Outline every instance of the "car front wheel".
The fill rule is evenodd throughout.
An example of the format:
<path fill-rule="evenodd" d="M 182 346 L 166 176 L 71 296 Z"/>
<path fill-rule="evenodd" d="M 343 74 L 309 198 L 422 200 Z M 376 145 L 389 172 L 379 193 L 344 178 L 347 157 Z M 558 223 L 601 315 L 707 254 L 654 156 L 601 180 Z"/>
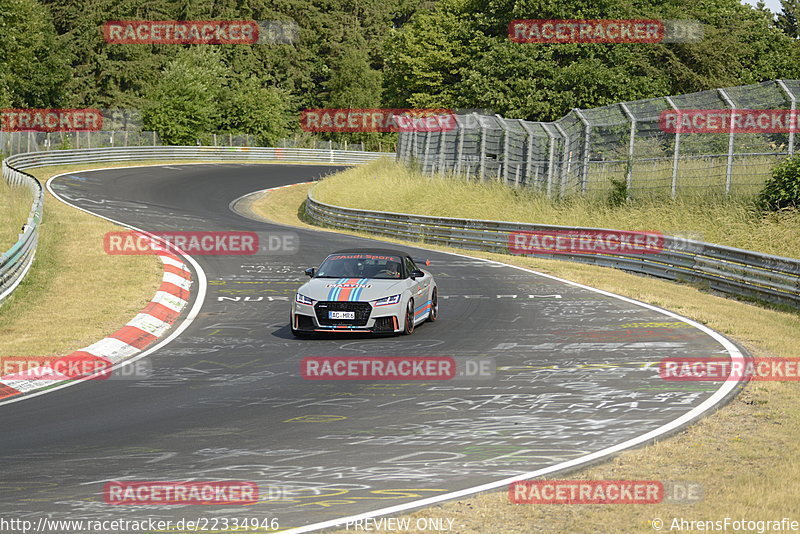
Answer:
<path fill-rule="evenodd" d="M 427 321 L 432 322 L 436 321 L 438 318 L 438 300 L 437 289 L 434 287 L 431 298 L 431 302 L 429 314 Z"/>
<path fill-rule="evenodd" d="M 403 335 L 409 335 L 413 333 L 415 327 L 414 322 L 414 316 L 415 318 L 414 309 L 414 303 L 413 299 L 410 299 L 407 305 L 407 307 Z"/>

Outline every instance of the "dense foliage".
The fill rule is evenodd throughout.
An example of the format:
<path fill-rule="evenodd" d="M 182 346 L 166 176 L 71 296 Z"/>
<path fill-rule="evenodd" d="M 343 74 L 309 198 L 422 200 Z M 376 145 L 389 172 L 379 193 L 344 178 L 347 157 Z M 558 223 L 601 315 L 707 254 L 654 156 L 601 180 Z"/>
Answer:
<path fill-rule="evenodd" d="M 773 170 L 771 178 L 767 180 L 759 197 L 759 202 L 762 208 L 766 210 L 778 210 L 788 208 L 796 208 L 800 207 L 800 156 L 794 156 L 777 165 Z"/>
<path fill-rule="evenodd" d="M 586 108 L 627 100 L 757 82 L 768 79 L 800 77 L 800 46 L 795 15 L 799 0 L 784 0 L 784 12 L 775 19 L 766 10 L 743 5 L 737 0 L 703 0 L 696 2 L 649 0 L 633 3 L 622 0 L 389 0 L 75 0 L 0 0 L 0 107 L 113 107 L 142 109 L 146 129 L 156 129 L 167 142 L 193 143 L 213 133 L 250 133 L 269 143 L 298 130 L 298 110 L 314 107 L 410 107 L 486 108 L 511 117 L 545 120 L 558 118 L 572 107 Z M 572 44 L 552 45 L 516 44 L 507 38 L 508 22 L 519 18 L 640 18 L 697 19 L 705 23 L 705 39 L 693 44 Z M 126 19 L 143 20 L 251 19 L 295 22 L 299 27 L 299 37 L 293 44 L 192 46 L 106 44 L 99 29 L 105 21 Z"/>

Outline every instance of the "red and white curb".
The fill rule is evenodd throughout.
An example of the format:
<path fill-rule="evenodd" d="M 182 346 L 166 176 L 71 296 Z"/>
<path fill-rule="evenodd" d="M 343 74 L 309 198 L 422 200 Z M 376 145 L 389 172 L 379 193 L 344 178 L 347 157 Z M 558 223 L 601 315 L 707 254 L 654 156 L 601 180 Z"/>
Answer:
<path fill-rule="evenodd" d="M 48 367 L 36 367 L 17 373 L 0 377 L 0 400 L 55 386 L 62 382 L 92 378 L 79 372 L 85 368 L 109 369 L 113 366 L 131 358 L 143 351 L 153 344 L 171 328 L 189 302 L 192 277 L 190 269 L 177 255 L 162 252 L 159 256 L 164 266 L 162 282 L 154 297 L 143 310 L 124 326 L 109 336 L 89 346 L 53 360 Z M 78 376 L 70 376 L 69 369 L 78 369 Z M 63 374 L 63 369 L 69 372 Z"/>

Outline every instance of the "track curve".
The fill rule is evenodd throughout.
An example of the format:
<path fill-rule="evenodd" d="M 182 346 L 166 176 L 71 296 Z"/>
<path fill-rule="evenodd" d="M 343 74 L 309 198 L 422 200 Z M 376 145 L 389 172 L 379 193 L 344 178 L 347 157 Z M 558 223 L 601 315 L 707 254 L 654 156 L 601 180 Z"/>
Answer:
<path fill-rule="evenodd" d="M 502 264 L 437 252 L 418 252 L 430 258 L 442 299 L 440 321 L 420 326 L 411 337 L 295 340 L 287 328 L 288 300 L 303 280 L 302 269 L 317 264 L 330 250 L 363 245 L 371 240 L 294 228 L 301 244 L 297 255 L 268 257 L 204 256 L 194 258 L 208 278 L 208 291 L 197 317 L 173 342 L 147 356 L 156 374 L 137 381 L 90 381 L 10 405 L 0 405 L 0 468 L 0 516 L 24 518 L 141 519 L 148 517 L 173 520 L 215 516 L 277 517 L 282 528 L 314 529 L 343 517 L 402 508 L 498 486 L 507 479 L 536 471 L 570 467 L 677 429 L 736 393 L 731 383 L 664 382 L 648 364 L 669 356 L 701 357 L 739 354 L 733 344 L 701 326 L 656 308 Z M 228 203 L 252 191 L 310 180 L 340 169 L 326 166 L 176 165 L 76 172 L 53 179 L 51 191 L 76 207 L 147 230 L 229 230 L 280 231 L 286 228 L 253 221 L 230 211 Z M 328 355 L 495 357 L 498 373 L 492 381 L 437 383 L 304 382 L 299 375 L 300 357 Z M 257 482 L 266 498 L 270 487 L 292 491 L 248 507 L 134 507 L 105 505 L 101 492 L 106 480 L 245 480 Z"/>

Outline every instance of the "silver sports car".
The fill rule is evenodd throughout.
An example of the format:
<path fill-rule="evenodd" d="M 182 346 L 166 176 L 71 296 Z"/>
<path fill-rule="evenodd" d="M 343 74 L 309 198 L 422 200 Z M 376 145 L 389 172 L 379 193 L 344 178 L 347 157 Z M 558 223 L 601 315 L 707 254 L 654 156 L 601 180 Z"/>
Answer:
<path fill-rule="evenodd" d="M 406 253 L 397 250 L 379 249 L 351 249 L 336 252 L 328 256 L 317 269 L 311 268 L 304 271 L 312 279 L 299 288 L 291 307 L 291 327 L 293 335 L 300 337 L 317 332 L 345 332 L 394 333 L 412 334 L 416 325 L 426 321 L 436 321 L 438 314 L 437 286 L 430 273 L 419 268 L 413 259 Z"/>

